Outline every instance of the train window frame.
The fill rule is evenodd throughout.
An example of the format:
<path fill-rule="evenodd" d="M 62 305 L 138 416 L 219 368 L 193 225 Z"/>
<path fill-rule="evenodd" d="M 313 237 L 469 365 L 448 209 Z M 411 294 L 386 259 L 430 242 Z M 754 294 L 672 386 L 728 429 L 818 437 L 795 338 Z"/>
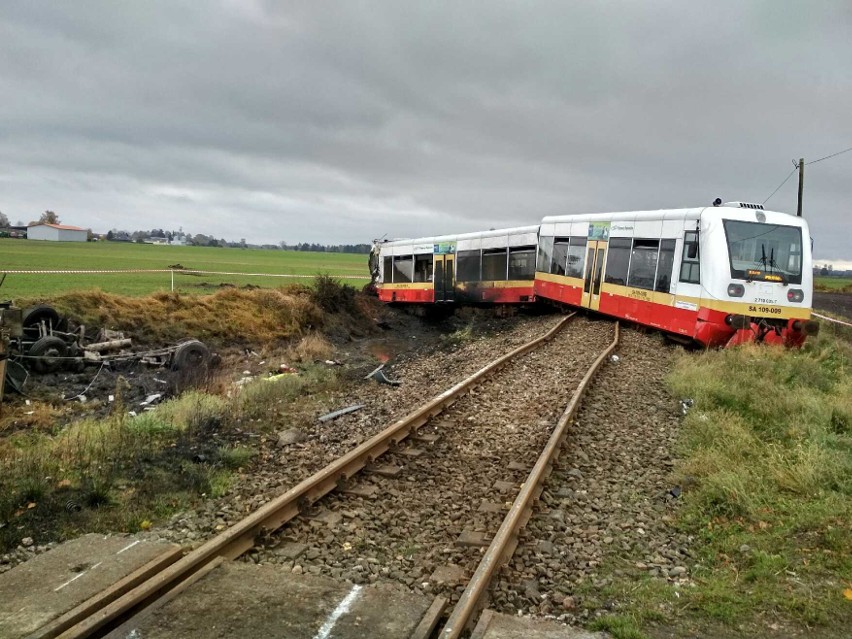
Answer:
<path fill-rule="evenodd" d="M 383 278 L 383 283 L 393 283 L 393 256 L 387 255 L 383 257 L 383 270 L 382 274 Z"/>
<path fill-rule="evenodd" d="M 556 237 L 554 238 L 549 269 L 549 273 L 561 276 L 565 275 L 567 259 L 569 250 L 569 237 Z"/>
<path fill-rule="evenodd" d="M 626 286 L 629 272 L 630 258 L 632 251 L 632 238 L 626 238 L 620 237 L 616 238 L 610 237 L 608 243 L 609 255 L 603 279 L 604 283 L 623 286 Z M 620 269 L 614 273 L 613 269 Z M 623 274 L 621 271 L 623 261 Z M 616 277 L 616 275 L 622 276 L 624 277 Z"/>
<path fill-rule="evenodd" d="M 482 269 L 481 250 L 477 250 L 457 251 L 455 259 L 455 280 L 459 282 L 477 282 L 481 281 L 482 273 Z M 470 273 L 467 273 L 471 265 L 467 262 L 475 259 L 476 264 L 475 273 L 475 278 L 470 277 Z"/>
<path fill-rule="evenodd" d="M 700 235 L 698 230 L 692 231 L 685 231 L 684 236 L 679 277 L 679 282 L 694 284 L 700 284 Z M 690 258 L 693 246 L 695 250 L 695 255 Z"/>
<path fill-rule="evenodd" d="M 401 283 L 410 283 L 413 281 L 414 261 L 414 254 L 408 254 L 406 255 L 395 255 L 393 258 L 393 281 Z M 401 268 L 396 265 L 403 262 L 409 262 L 409 272 L 407 273 Z M 397 273 L 406 277 L 409 279 L 402 279 L 404 278 L 397 279 Z"/>
<path fill-rule="evenodd" d="M 582 279 L 584 273 L 587 241 L 587 237 L 571 236 L 570 241 L 565 272 L 565 277 L 572 277 Z M 579 258 L 575 255 L 577 248 L 579 251 Z M 575 259 L 572 267 L 572 255 Z"/>
<path fill-rule="evenodd" d="M 534 279 L 535 273 L 536 245 L 509 247 L 508 264 L 508 280 L 521 280 L 525 281 Z M 513 266 L 513 258 L 524 257 L 525 266 L 519 270 L 517 266 Z M 532 264 L 530 265 L 530 257 L 532 257 Z"/>
<path fill-rule="evenodd" d="M 655 282 L 653 291 L 657 292 L 670 293 L 674 266 L 676 246 L 676 239 L 660 239 L 660 245 L 654 282 Z M 663 258 L 664 254 L 669 256 L 667 259 L 668 263 L 666 272 L 662 272 L 660 268 L 665 268 Z"/>
<path fill-rule="evenodd" d="M 508 247 L 500 247 L 502 248 L 486 249 L 482 249 L 481 266 L 481 281 L 506 281 L 508 273 Z M 500 276 L 495 277 L 491 277 L 491 274 Z"/>
<path fill-rule="evenodd" d="M 555 238 L 551 236 L 545 236 L 543 237 L 539 237 L 536 261 L 536 272 L 549 273 L 552 252 Z"/>
<path fill-rule="evenodd" d="M 414 257 L 414 275 L 413 282 L 420 283 L 431 282 L 433 279 L 433 254 L 416 254 Z M 426 267 L 421 268 L 422 264 Z"/>
<path fill-rule="evenodd" d="M 659 253 L 660 240 L 656 238 L 633 238 L 626 286 L 646 290 L 654 290 L 656 271 Z M 653 250 L 653 258 L 649 255 Z"/>

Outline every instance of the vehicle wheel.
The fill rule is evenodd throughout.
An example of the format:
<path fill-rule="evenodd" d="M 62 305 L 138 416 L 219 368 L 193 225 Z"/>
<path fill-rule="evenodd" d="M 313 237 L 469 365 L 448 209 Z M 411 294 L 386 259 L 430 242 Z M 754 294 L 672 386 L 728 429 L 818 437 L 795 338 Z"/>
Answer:
<path fill-rule="evenodd" d="M 172 371 L 186 371 L 206 368 L 210 360 L 210 353 L 207 347 L 201 341 L 195 340 L 190 340 L 179 345 L 176 350 L 172 358 L 171 367 Z"/>
<path fill-rule="evenodd" d="M 56 328 L 60 321 L 60 314 L 51 306 L 42 304 L 30 308 L 25 311 L 22 317 L 22 325 L 25 335 L 30 336 L 35 339 L 39 337 L 39 327 L 42 321 L 49 327 Z"/>
<path fill-rule="evenodd" d="M 34 342 L 27 353 L 28 358 L 37 358 L 27 360 L 34 371 L 41 373 L 49 373 L 54 372 L 62 368 L 67 352 L 67 345 L 61 338 L 54 336 L 45 336 Z"/>

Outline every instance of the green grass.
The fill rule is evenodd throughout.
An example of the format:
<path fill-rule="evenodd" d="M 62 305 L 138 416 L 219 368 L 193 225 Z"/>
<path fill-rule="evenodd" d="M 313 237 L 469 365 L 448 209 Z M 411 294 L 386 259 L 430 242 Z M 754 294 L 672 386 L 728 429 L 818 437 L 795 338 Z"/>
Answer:
<path fill-rule="evenodd" d="M 360 286 L 369 279 L 366 255 L 227 248 L 164 246 L 111 242 L 42 242 L 3 238 L 0 242 L 0 273 L 6 270 L 32 270 L 165 269 L 179 263 L 187 269 L 249 273 L 289 274 L 311 276 L 324 272 L 333 275 L 358 275 L 364 280 L 350 280 L 353 285 Z M 137 296 L 171 289 L 170 273 L 133 273 L 129 274 L 63 275 L 49 274 L 9 274 L 0 290 L 0 297 L 7 299 L 49 297 L 75 290 L 99 289 L 106 292 Z M 275 287 L 294 282 L 310 283 L 312 279 L 244 276 L 226 276 L 210 275 L 198 276 L 175 274 L 175 290 L 187 293 L 209 293 L 221 284 Z"/>
<path fill-rule="evenodd" d="M 693 398 L 696 404 L 684 420 L 680 449 L 683 461 L 677 472 L 695 486 L 685 493 L 679 524 L 696 536 L 698 564 L 692 573 L 697 586 L 683 594 L 683 606 L 693 614 L 727 623 L 771 617 L 800 626 L 825 625 L 843 619 L 852 624 L 852 604 L 843 597 L 852 575 L 852 409 L 852 343 L 826 333 L 812 340 L 800 351 L 751 346 L 682 357 L 669 381 L 676 395 Z"/>
<path fill-rule="evenodd" d="M 838 277 L 823 277 L 819 276 L 814 279 L 814 288 L 819 291 L 834 292 L 852 292 L 852 278 Z"/>

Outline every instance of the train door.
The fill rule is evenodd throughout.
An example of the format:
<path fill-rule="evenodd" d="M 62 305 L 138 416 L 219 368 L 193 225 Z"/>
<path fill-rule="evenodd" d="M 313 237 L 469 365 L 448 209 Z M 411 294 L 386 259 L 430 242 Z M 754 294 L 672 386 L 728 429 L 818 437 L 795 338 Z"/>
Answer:
<path fill-rule="evenodd" d="M 582 301 L 582 306 L 595 310 L 599 310 L 600 300 L 600 292 L 603 273 L 603 267 L 605 259 L 607 247 L 607 241 L 596 241 L 590 240 L 587 244 L 586 269 Z"/>
<path fill-rule="evenodd" d="M 450 302 L 454 301 L 454 285 L 455 283 L 454 254 L 436 254 L 434 257 L 434 298 L 435 302 Z"/>

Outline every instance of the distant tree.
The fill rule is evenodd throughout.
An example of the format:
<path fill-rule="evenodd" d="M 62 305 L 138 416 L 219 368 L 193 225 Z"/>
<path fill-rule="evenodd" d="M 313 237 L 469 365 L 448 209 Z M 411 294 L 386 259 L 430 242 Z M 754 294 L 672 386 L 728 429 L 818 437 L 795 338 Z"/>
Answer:
<path fill-rule="evenodd" d="M 10 226 L 10 222 L 8 218 L 4 213 L 0 212 L 0 227 L 6 227 Z"/>
<path fill-rule="evenodd" d="M 106 238 L 108 241 L 112 241 L 114 239 L 114 235 L 115 235 L 113 230 L 109 230 L 107 234 Z"/>
<path fill-rule="evenodd" d="M 828 269 L 825 267 L 827 266 L 823 266 L 820 271 L 820 275 L 823 276 L 827 276 L 829 273 Z"/>
<path fill-rule="evenodd" d="M 88 227 L 87 232 L 87 241 L 92 242 L 95 236 L 92 229 Z"/>
<path fill-rule="evenodd" d="M 58 215 L 54 212 L 50 210 L 46 210 L 39 218 L 38 223 L 43 224 L 60 224 L 60 219 Z"/>

